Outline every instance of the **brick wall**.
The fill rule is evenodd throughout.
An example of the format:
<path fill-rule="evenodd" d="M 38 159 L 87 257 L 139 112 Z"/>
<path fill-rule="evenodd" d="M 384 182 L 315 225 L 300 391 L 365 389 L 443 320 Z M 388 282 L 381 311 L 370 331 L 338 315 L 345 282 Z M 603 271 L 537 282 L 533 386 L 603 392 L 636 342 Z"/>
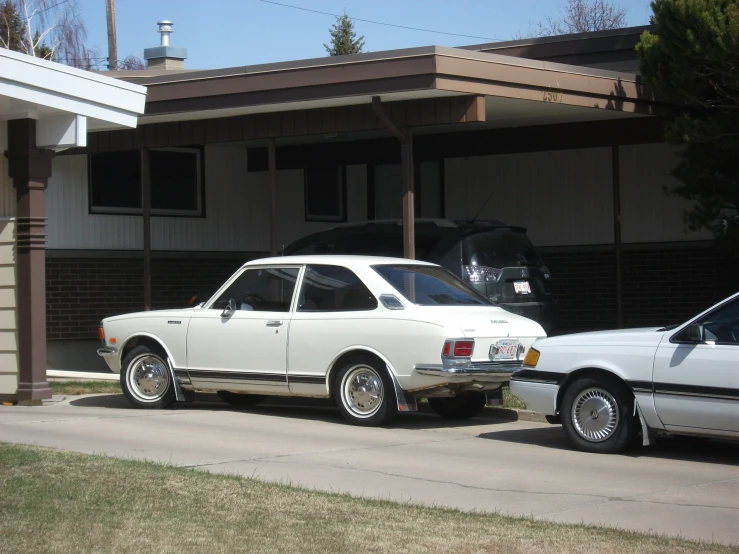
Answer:
<path fill-rule="evenodd" d="M 96 337 L 99 321 L 105 317 L 136 311 L 143 309 L 143 258 L 121 258 L 63 257 L 49 256 L 47 260 L 47 339 L 87 339 Z M 153 258 L 152 263 L 152 307 L 156 309 L 186 307 L 192 295 L 204 289 L 218 286 L 246 261 L 244 257 L 228 258 Z"/>
<path fill-rule="evenodd" d="M 680 248 L 664 245 L 646 249 L 633 250 L 626 247 L 623 253 L 623 306 L 625 326 L 651 326 L 683 321 L 739 289 L 739 260 L 705 247 Z M 142 258 L 68 257 L 48 256 L 47 261 L 47 331 L 49 339 L 87 339 L 96 337 L 98 322 L 105 317 L 143 309 L 143 262 Z M 609 250 L 540 250 L 552 273 L 552 283 L 560 314 L 559 329 L 565 331 L 591 330 L 616 328 L 615 255 Z M 232 257 L 153 258 L 152 263 L 152 302 L 155 309 L 185 307 L 193 294 L 218 286 L 250 257 L 242 255 Z"/>

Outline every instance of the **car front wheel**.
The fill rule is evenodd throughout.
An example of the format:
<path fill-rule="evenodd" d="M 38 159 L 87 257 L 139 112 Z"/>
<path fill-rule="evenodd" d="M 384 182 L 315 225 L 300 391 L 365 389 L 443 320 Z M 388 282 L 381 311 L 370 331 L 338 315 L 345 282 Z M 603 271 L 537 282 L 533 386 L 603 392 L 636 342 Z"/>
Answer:
<path fill-rule="evenodd" d="M 378 426 L 387 424 L 395 417 L 397 410 L 397 405 L 393 382 L 385 369 L 376 361 L 370 358 L 356 359 L 342 367 L 337 374 L 335 390 L 336 403 L 345 419 L 352 424 L 364 426 Z"/>
<path fill-rule="evenodd" d="M 164 358 L 150 349 L 146 346 L 137 346 L 128 353 L 122 363 L 122 370 L 120 376 L 120 381 L 123 392 L 127 399 L 137 407 L 146 408 L 165 408 L 174 402 L 175 398 L 174 386 L 169 368 Z"/>
<path fill-rule="evenodd" d="M 560 411 L 563 429 L 569 440 L 580 450 L 597 453 L 615 453 L 623 450 L 632 444 L 638 431 L 637 418 L 633 415 L 634 407 L 634 399 L 626 387 L 615 379 L 603 377 L 577 379 L 565 391 Z"/>
<path fill-rule="evenodd" d="M 465 393 L 449 398 L 431 398 L 428 400 L 431 407 L 437 414 L 444 418 L 454 420 L 465 420 L 477 416 L 484 409 L 486 401 L 485 393 L 475 392 L 470 393 Z"/>

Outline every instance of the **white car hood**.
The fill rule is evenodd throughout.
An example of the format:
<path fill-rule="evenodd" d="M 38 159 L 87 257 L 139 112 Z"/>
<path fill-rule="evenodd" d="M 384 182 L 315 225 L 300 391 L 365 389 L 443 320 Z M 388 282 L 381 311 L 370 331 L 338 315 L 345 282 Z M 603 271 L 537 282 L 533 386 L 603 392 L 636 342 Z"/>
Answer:
<path fill-rule="evenodd" d="M 665 333 L 660 327 L 617 330 L 581 333 L 565 335 L 543 339 L 537 342 L 536 347 L 575 346 L 612 346 L 616 345 L 643 346 L 658 346 Z"/>
<path fill-rule="evenodd" d="M 540 324 L 535 321 L 507 311 L 499 307 L 459 306 L 419 306 L 416 312 L 421 319 L 447 327 L 458 327 L 461 331 L 463 336 L 471 338 L 482 337 L 545 337 L 546 334 Z"/>

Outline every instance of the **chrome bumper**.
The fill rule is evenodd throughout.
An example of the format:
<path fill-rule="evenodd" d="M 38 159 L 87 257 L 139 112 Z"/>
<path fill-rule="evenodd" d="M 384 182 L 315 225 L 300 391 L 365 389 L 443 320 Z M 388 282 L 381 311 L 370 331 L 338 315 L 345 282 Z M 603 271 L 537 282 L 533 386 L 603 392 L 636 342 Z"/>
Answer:
<path fill-rule="evenodd" d="M 97 350 L 97 354 L 102 357 L 106 358 L 107 357 L 113 357 L 117 355 L 117 348 L 113 347 L 102 347 Z"/>
<path fill-rule="evenodd" d="M 426 364 L 415 367 L 415 371 L 420 374 L 435 376 L 476 377 L 494 377 L 498 379 L 502 377 L 508 377 L 515 372 L 521 369 L 521 363 L 473 363 L 466 366 L 450 366 Z"/>

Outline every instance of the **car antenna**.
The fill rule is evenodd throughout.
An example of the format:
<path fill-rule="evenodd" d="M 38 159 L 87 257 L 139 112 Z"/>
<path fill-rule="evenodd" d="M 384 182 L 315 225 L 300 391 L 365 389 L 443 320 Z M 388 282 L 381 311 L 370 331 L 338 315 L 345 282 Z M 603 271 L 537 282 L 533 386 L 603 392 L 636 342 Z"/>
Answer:
<path fill-rule="evenodd" d="M 493 189 L 490 194 L 486 200 L 475 215 L 471 221 L 471 223 L 474 223 L 480 214 L 485 208 L 493 197 L 494 195 L 495 190 Z"/>

